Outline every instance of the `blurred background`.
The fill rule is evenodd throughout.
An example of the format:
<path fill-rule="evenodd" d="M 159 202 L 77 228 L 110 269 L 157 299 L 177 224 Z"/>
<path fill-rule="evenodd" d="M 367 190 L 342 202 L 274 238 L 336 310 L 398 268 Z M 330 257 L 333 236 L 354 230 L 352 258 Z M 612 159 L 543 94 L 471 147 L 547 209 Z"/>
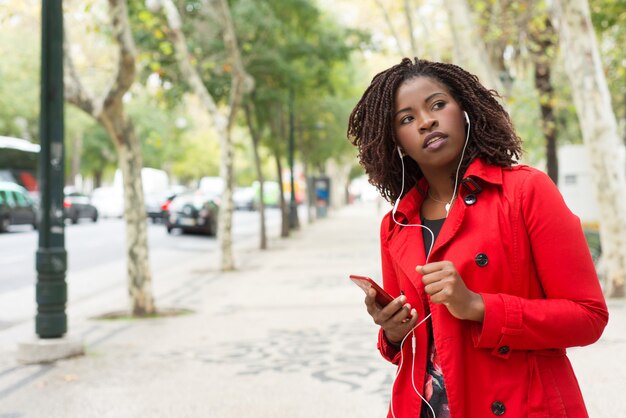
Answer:
<path fill-rule="evenodd" d="M 150 221 L 150 228 L 164 231 L 162 241 L 191 231 L 218 238 L 221 270 L 237 268 L 230 249 L 233 230 L 246 223 L 246 234 L 258 236 L 260 249 L 267 249 L 267 228 L 277 228 L 281 237 L 343 205 L 380 199 L 360 167 L 345 133 L 348 115 L 373 75 L 407 56 L 456 63 L 478 75 L 484 84 L 498 91 L 524 143 L 523 163 L 544 169 L 557 184 L 571 209 L 581 218 L 606 294 L 623 297 L 626 251 L 615 235 L 625 232 L 623 191 L 625 166 L 624 143 L 626 136 L 626 3 L 615 0 L 571 1 L 565 9 L 559 2 L 498 0 L 367 0 L 250 0 L 212 1 L 132 0 L 115 2 L 121 11 L 103 1 L 67 0 L 63 2 L 65 33 L 64 217 L 67 225 L 121 223 L 130 236 L 141 235 L 139 224 Z M 39 116 L 41 3 L 34 0 L 0 0 L 0 75 L 0 230 L 25 235 L 36 234 L 39 205 Z M 30 266 L 7 255 L 0 276 L 31 275 Z M 23 245 L 14 234 L 1 234 L 2 253 Z M 580 23 L 570 17 L 583 10 Z M 128 262 L 143 267 L 127 253 Z M 133 244 L 148 247 L 146 238 Z"/>
<path fill-rule="evenodd" d="M 227 382 L 233 366 L 243 359 L 250 369 L 239 373 L 250 387 L 263 389 L 266 380 L 254 380 L 260 370 L 290 374 L 291 360 L 303 358 L 296 366 L 309 389 L 319 391 L 318 382 L 347 384 L 365 407 L 370 402 L 383 414 L 393 371 L 380 372 L 380 365 L 361 366 L 373 360 L 375 331 L 365 316 L 354 289 L 336 277 L 352 272 L 379 276 L 377 237 L 379 220 L 391 207 L 369 182 L 346 135 L 348 116 L 374 75 L 408 56 L 454 63 L 477 75 L 483 84 L 498 92 L 524 144 L 522 162 L 546 171 L 581 222 L 610 308 L 623 318 L 626 268 L 626 1 L 615 0 L 63 0 L 64 52 L 50 58 L 64 66 L 64 132 L 57 155 L 63 165 L 61 207 L 44 215 L 42 187 L 50 180 L 42 174 L 41 106 L 42 2 L 35 0 L 0 0 L 0 333 L 0 342 L 14 343 L 32 331 L 35 308 L 36 255 L 43 217 L 50 215 L 65 237 L 68 263 L 58 278 L 71 284 L 68 304 L 76 329 L 102 354 L 63 368 L 64 382 L 76 382 L 73 366 L 96 381 L 126 361 L 130 369 L 141 356 L 145 374 L 165 358 L 200 361 L 208 376 L 217 370 Z M 623 332 L 611 330 L 597 352 L 578 357 L 578 366 L 590 383 L 582 390 L 595 395 L 594 416 L 619 416 L 602 392 L 607 386 L 619 390 L 621 375 L 598 361 L 623 354 Z M 0 356 L 0 376 L 15 380 L 0 387 L 0 399 L 13 397 L 16 411 L 43 388 L 53 369 L 16 368 L 7 356 Z M 167 306 L 190 307 L 199 314 L 159 327 L 93 324 L 91 316 L 115 309 L 130 317 L 167 315 Z M 233 384 L 211 393 L 214 403 L 229 412 L 213 416 L 236 416 L 224 393 L 241 389 Z M 270 404 L 266 416 L 303 416 L 298 397 L 280 397 L 280 402 L 294 402 L 293 414 L 274 415 Z M 181 368 L 179 384 L 182 388 L 199 365 L 189 361 L 189 370 Z M 344 402 L 336 416 L 358 416 L 351 402 Z M 35 416 L 53 405 L 44 403 L 33 415 L 0 411 L 0 416 Z M 96 413 L 91 416 L 136 416 L 129 410 Z M 278 335 L 294 343 L 277 350 L 272 339 Z M 48 399 L 65 412 L 64 392 Z M 318 403 L 308 416 L 329 416 L 324 406 Z M 280 377 L 272 381 L 291 391 L 296 385 Z M 79 409 L 50 416 L 90 416 Z M 269 387 L 256 400 L 281 396 Z M 216 343 L 203 353 L 194 352 L 215 337 Z M 343 394 L 325 386 L 329 401 Z M 152 416 L 210 416 L 172 412 Z M 362 350 L 355 362 L 341 354 Z M 155 351 L 147 359 L 132 347 Z M 103 385 L 118 387 L 117 375 Z M 321 357 L 320 370 L 307 371 Z M 101 399 L 97 389 L 87 403 Z M 302 319 L 319 321 L 302 328 Z M 173 375 L 166 392 L 177 386 Z M 299 344 L 310 350 L 288 351 Z"/>

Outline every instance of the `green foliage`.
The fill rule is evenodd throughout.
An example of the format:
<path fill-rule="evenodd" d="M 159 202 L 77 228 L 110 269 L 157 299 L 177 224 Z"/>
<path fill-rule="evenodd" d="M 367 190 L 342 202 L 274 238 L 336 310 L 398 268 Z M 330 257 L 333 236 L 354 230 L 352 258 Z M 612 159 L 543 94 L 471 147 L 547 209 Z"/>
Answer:
<path fill-rule="evenodd" d="M 169 104 L 162 100 L 157 96 L 153 96 L 144 90 L 136 94 L 133 101 L 128 104 L 129 113 L 135 122 L 136 132 L 141 141 L 144 166 L 168 170 L 174 162 L 181 158 L 185 152 L 182 141 L 182 135 L 190 122 L 181 113 L 181 106 L 172 109 Z"/>
<path fill-rule="evenodd" d="M 38 38 L 38 33 L 18 25 L 13 25 L 6 23 L 6 30 L 0 31 L 0 54 L 2 58 L 0 62 L 0 135 L 22 137 L 39 142 L 39 94 L 40 42 Z"/>
<path fill-rule="evenodd" d="M 321 171 L 326 160 L 330 158 L 339 158 L 352 150 L 345 138 L 345 126 L 349 112 L 358 94 L 351 89 L 354 84 L 354 72 L 349 66 L 351 55 L 368 38 L 364 33 L 340 27 L 334 20 L 320 11 L 310 0 L 267 0 L 262 2 L 247 0 L 239 0 L 234 3 L 233 11 L 247 71 L 252 75 L 256 82 L 255 91 L 248 99 L 253 103 L 256 111 L 255 119 L 264 133 L 264 142 L 269 148 L 285 151 L 287 139 L 289 111 L 293 110 L 294 114 L 297 148 L 303 152 L 300 156 Z M 293 109 L 289 108 L 290 91 L 294 95 Z"/>
<path fill-rule="evenodd" d="M 534 164 L 541 161 L 545 156 L 544 142 L 540 132 L 539 104 L 546 97 L 538 97 L 532 79 L 534 59 L 551 60 L 552 82 L 555 93 L 552 103 L 556 118 L 557 143 L 579 143 L 581 139 L 580 128 L 571 96 L 570 84 L 563 70 L 559 55 L 567 52 L 558 51 L 558 38 L 548 39 L 549 32 L 546 27 L 548 14 L 547 3 L 543 0 L 471 0 L 472 7 L 478 14 L 482 35 L 491 54 L 492 61 L 500 71 L 504 70 L 514 78 L 513 90 L 508 101 L 518 132 L 524 141 L 527 159 Z M 626 3 L 622 0 L 589 0 L 593 21 L 598 37 L 602 58 L 615 112 L 618 117 L 626 118 L 626 57 L 623 46 L 626 42 Z M 505 59 L 504 50 L 508 50 L 509 56 Z"/>

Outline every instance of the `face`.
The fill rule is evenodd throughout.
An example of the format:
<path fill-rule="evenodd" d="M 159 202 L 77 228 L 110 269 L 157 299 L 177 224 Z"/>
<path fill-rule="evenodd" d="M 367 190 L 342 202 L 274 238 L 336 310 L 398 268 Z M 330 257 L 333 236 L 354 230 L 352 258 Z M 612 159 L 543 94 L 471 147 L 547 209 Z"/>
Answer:
<path fill-rule="evenodd" d="M 417 162 L 424 173 L 433 172 L 443 172 L 447 175 L 454 172 L 458 164 L 466 136 L 464 115 L 462 110 L 447 88 L 439 82 L 427 77 L 418 77 L 405 81 L 398 89 L 395 96 L 394 123 L 394 131 L 402 150 Z"/>

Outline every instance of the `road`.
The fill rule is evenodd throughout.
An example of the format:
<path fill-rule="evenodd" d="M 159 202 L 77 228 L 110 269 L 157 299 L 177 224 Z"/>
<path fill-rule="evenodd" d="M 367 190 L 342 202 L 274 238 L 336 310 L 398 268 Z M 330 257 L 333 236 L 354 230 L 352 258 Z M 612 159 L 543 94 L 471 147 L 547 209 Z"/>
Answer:
<path fill-rule="evenodd" d="M 95 223 L 85 220 L 75 225 L 67 224 L 65 232 L 66 249 L 68 253 L 68 266 L 67 277 L 69 297 L 73 304 L 85 301 L 99 292 L 125 288 L 126 273 L 125 234 L 125 222 L 120 219 L 102 219 Z M 27 226 L 13 226 L 8 233 L 0 234 L 0 307 L 0 330 L 32 318 L 34 310 L 34 287 L 36 280 L 35 258 L 38 241 L 38 232 Z M 161 278 L 173 265 L 192 264 L 201 258 L 206 269 L 217 269 L 219 261 L 218 241 L 214 238 L 198 235 L 176 233 L 168 234 L 164 225 L 148 223 L 150 258 L 153 277 Z M 259 222 L 259 212 L 235 211 L 233 221 L 233 240 L 235 248 L 254 248 L 258 246 Z M 271 237 L 278 237 L 280 229 L 280 212 L 276 209 L 267 209 L 266 214 L 267 233 Z"/>

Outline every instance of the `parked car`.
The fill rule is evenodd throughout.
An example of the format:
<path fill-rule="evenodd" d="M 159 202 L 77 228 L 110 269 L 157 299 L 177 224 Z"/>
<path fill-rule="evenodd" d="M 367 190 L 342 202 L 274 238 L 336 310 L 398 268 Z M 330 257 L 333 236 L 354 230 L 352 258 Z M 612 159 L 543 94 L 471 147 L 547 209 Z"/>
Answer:
<path fill-rule="evenodd" d="M 74 224 L 78 223 L 79 220 L 86 217 L 94 222 L 97 222 L 99 214 L 97 209 L 91 202 L 89 197 L 79 192 L 73 191 L 65 194 L 64 201 L 64 215 L 65 219 L 69 219 Z"/>
<path fill-rule="evenodd" d="M 251 187 L 239 187 L 234 189 L 233 196 L 234 207 L 237 211 L 239 209 L 248 210 L 252 211 L 255 210 L 255 199 L 256 191 Z"/>
<path fill-rule="evenodd" d="M 170 196 L 168 192 L 157 192 L 155 193 L 146 193 L 144 196 L 144 200 L 147 216 L 153 223 L 157 223 L 164 220 L 163 213 L 162 205 L 167 201 Z"/>
<path fill-rule="evenodd" d="M 111 187 L 101 187 L 93 190 L 91 197 L 91 203 L 98 209 L 99 216 L 106 217 L 114 217 L 121 218 L 124 214 L 124 202 L 123 191 L 121 188 Z"/>
<path fill-rule="evenodd" d="M 37 210 L 35 204 L 26 189 L 14 183 L 6 182 L 0 182 L 0 232 L 4 232 L 8 230 L 9 226 L 14 225 L 32 225 L 36 230 L 37 226 Z"/>
<path fill-rule="evenodd" d="M 214 194 L 199 191 L 183 193 L 174 198 L 169 206 L 169 213 L 167 217 L 166 224 L 167 232 L 170 233 L 174 229 L 179 229 L 185 232 L 199 232 L 211 236 L 215 236 L 217 232 L 217 221 L 219 210 L 219 197 Z"/>
<path fill-rule="evenodd" d="M 146 210 L 148 218 L 154 223 L 161 222 L 165 222 L 167 219 L 169 206 L 176 196 L 187 191 L 187 187 L 180 185 L 175 185 L 164 191 L 156 193 L 147 193 L 144 197 Z"/>

